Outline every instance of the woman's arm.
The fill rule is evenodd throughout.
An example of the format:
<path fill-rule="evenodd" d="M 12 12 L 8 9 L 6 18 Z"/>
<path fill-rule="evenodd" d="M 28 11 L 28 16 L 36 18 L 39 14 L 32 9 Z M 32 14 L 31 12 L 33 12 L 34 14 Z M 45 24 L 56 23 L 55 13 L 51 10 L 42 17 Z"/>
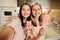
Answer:
<path fill-rule="evenodd" d="M 14 35 L 14 29 L 13 28 L 9 26 L 9 27 L 4 28 L 2 31 L 1 33 L 0 31 L 0 40 L 12 40 Z"/>

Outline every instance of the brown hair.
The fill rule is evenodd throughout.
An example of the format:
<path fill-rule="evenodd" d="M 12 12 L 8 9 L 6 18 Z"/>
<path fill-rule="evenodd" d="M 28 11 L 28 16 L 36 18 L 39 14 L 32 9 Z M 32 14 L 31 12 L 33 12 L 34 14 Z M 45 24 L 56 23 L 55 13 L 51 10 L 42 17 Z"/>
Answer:
<path fill-rule="evenodd" d="M 31 8 L 30 4 L 26 3 L 23 3 L 20 8 L 19 13 L 19 17 L 21 21 L 22 26 L 24 29 L 25 23 L 23 23 L 23 17 L 21 12 L 22 8 L 24 5 L 28 5 L 30 9 L 31 10 Z M 27 17 L 27 21 L 30 21 L 31 19 L 31 11 L 30 13 L 29 17 Z"/>
<path fill-rule="evenodd" d="M 42 23 L 42 14 L 39 16 L 38 20 L 41 27 L 42 24 L 41 21 Z M 39 5 L 41 9 L 41 13 L 42 13 L 42 9 L 41 5 L 39 3 L 35 3 L 32 5 L 32 9 L 34 5 Z M 32 22 L 33 26 L 37 26 L 37 25 L 34 21 L 33 23 L 33 19 Z M 34 20 L 34 15 L 32 13 L 32 17 Z"/>

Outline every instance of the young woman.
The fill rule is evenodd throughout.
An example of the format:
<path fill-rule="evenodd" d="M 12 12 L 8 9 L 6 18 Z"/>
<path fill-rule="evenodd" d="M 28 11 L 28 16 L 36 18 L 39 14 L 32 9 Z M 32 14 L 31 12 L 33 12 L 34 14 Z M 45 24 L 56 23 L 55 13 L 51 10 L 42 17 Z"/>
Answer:
<path fill-rule="evenodd" d="M 22 25 L 25 34 L 25 40 L 28 40 L 29 38 L 27 36 L 30 36 L 31 30 L 28 28 L 31 27 L 31 6 L 28 3 L 22 4 L 22 6 L 20 8 L 19 14 L 21 15 L 19 16 L 21 21 L 21 25 Z M 28 26 L 29 25 L 29 27 Z M 28 29 L 29 29 L 29 30 Z M 29 32 L 30 31 L 30 32 Z"/>
<path fill-rule="evenodd" d="M 42 23 L 42 8 L 40 4 L 36 3 L 35 2 L 32 6 L 32 13 L 31 20 L 32 20 L 33 32 L 35 39 L 36 40 L 44 40 L 45 31 L 43 26 Z"/>
<path fill-rule="evenodd" d="M 48 25 L 49 17 L 47 21 L 47 18 L 44 17 L 42 17 L 42 8 L 41 5 L 39 3 L 34 3 L 34 4 L 32 4 L 32 16 L 31 16 L 32 26 L 33 26 L 33 34 L 35 38 L 35 40 L 45 40 L 45 29 L 44 26 Z M 47 13 L 49 14 L 50 13 L 50 9 L 48 9 Z M 45 23 L 45 19 L 47 23 Z M 44 24 L 45 23 L 45 24 Z"/>
<path fill-rule="evenodd" d="M 30 4 L 26 3 L 25 3 L 21 5 L 19 13 L 20 16 L 19 17 L 21 21 L 22 27 L 25 28 L 26 21 L 31 21 L 31 16 L 30 18 L 31 14 L 31 8 Z"/>
<path fill-rule="evenodd" d="M 27 25 L 27 21 L 30 22 L 31 17 L 30 19 L 31 13 L 31 9 L 30 4 L 26 3 L 23 3 L 20 8 L 19 15 L 20 16 L 15 18 L 15 20 L 13 17 L 13 21 L 11 23 L 7 24 L 7 26 L 3 28 L 3 29 L 0 33 L 0 40 L 24 40 L 26 38 L 25 35 L 28 35 L 26 34 L 24 35 L 24 31 L 25 31 Z M 25 34 L 26 32 L 27 32 L 26 30 Z"/>

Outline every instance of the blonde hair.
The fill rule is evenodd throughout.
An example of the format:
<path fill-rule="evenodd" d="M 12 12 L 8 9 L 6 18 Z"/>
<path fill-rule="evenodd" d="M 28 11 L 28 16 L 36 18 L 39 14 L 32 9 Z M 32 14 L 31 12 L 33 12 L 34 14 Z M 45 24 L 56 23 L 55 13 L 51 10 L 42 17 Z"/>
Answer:
<path fill-rule="evenodd" d="M 34 5 L 39 5 L 41 10 L 41 14 L 38 19 L 40 26 L 42 25 L 41 21 L 42 23 L 42 8 L 40 4 L 38 3 L 33 3 L 31 7 L 33 8 Z M 34 15 L 32 13 L 31 21 L 32 19 L 32 24 L 35 26 L 37 26 L 37 25 L 33 20 L 34 19 Z"/>

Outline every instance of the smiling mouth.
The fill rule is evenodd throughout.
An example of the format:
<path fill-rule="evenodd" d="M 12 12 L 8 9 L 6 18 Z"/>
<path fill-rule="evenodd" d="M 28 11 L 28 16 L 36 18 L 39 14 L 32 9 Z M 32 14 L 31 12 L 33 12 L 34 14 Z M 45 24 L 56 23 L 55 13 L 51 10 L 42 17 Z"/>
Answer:
<path fill-rule="evenodd" d="M 27 15 L 29 14 L 25 14 L 23 15 Z"/>

